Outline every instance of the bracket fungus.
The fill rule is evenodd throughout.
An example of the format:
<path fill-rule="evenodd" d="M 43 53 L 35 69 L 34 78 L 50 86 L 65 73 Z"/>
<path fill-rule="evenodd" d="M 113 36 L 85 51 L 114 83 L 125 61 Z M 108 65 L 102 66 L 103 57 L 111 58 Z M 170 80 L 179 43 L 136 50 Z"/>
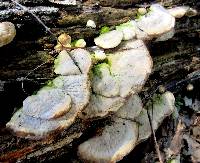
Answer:
<path fill-rule="evenodd" d="M 84 119 L 89 119 L 103 117 L 110 113 L 115 112 L 123 105 L 126 100 L 126 97 L 130 96 L 131 94 L 139 92 L 147 79 L 149 74 L 151 73 L 152 67 L 152 60 L 146 47 L 142 40 L 130 40 L 123 43 L 119 48 L 119 50 L 107 56 L 108 64 L 105 63 L 94 66 L 94 73 L 93 77 L 91 81 L 91 85 L 93 90 L 93 94 L 91 96 L 90 102 L 88 106 L 83 110 L 81 117 Z"/>
<path fill-rule="evenodd" d="M 80 155 L 81 159 L 82 159 L 88 162 L 105 163 L 113 163 L 120 160 L 132 150 L 137 140 L 138 132 L 137 124 L 135 122 L 127 121 L 129 120 L 124 120 L 119 118 L 114 120 L 113 124 L 106 126 L 105 127 L 102 134 L 99 136 L 92 138 L 87 141 L 86 141 L 78 147 L 78 155 Z"/>
<path fill-rule="evenodd" d="M 150 102 L 146 107 L 149 111 L 150 117 L 151 117 L 152 125 L 153 129 L 156 130 L 165 118 L 171 114 L 172 114 L 175 109 L 175 100 L 174 95 L 170 92 L 166 92 L 161 95 L 155 95 L 152 100 L 153 102 L 154 103 Z M 147 111 L 148 110 L 144 109 L 143 110 L 140 114 L 136 119 L 136 121 L 140 124 L 139 127 L 139 132 L 138 143 L 147 139 L 151 134 L 151 128 L 149 122 Z"/>
<path fill-rule="evenodd" d="M 149 40 L 157 37 L 159 41 L 163 41 L 173 36 L 175 22 L 175 18 L 164 8 L 157 4 L 150 6 L 150 13 L 143 12 L 143 16 L 136 20 L 132 20 L 119 26 L 114 30 L 102 34 L 93 40 L 97 46 L 93 47 L 70 49 L 66 50 L 60 49 L 61 51 L 55 61 L 54 71 L 58 76 L 49 84 L 39 90 L 36 95 L 29 96 L 24 100 L 22 108 L 18 110 L 7 124 L 7 127 L 13 131 L 18 136 L 33 139 L 42 139 L 47 137 L 58 131 L 62 131 L 72 125 L 77 117 L 88 120 L 105 117 L 112 113 L 112 121 L 110 125 L 106 125 L 101 135 L 92 138 L 81 144 L 78 149 L 79 156 L 84 160 L 91 162 L 116 162 L 122 159 L 126 155 L 139 143 L 151 135 L 151 130 L 148 119 L 147 110 L 143 108 L 142 101 L 138 95 L 152 70 L 153 62 L 148 50 L 143 40 Z M 153 104 L 153 115 L 151 111 L 151 117 L 154 131 L 156 130 L 165 117 L 171 114 L 174 109 L 174 98 L 173 94 L 169 92 L 165 92 Z M 71 37 L 63 33 L 58 39 L 58 46 L 60 42 L 67 47 L 71 47 Z M 82 39 L 80 44 L 86 46 Z"/>
<path fill-rule="evenodd" d="M 107 49 L 117 47 L 121 42 L 123 37 L 123 33 L 120 31 L 115 30 L 105 33 L 94 39 L 95 44 L 102 48 Z"/>
<path fill-rule="evenodd" d="M 129 98 L 126 104 L 120 108 L 120 110 L 114 114 L 112 119 L 111 124 L 105 126 L 101 134 L 94 137 L 86 141 L 79 145 L 78 150 L 78 154 L 80 158 L 87 162 L 106 163 L 114 163 L 121 160 L 125 156 L 131 151 L 132 151 L 135 146 L 143 140 L 148 138 L 151 134 L 151 130 L 147 114 L 145 109 L 143 109 L 141 100 L 137 95 L 133 95 L 133 96 Z M 155 103 L 153 103 L 153 108 L 151 117 L 154 131 L 156 130 L 164 118 L 171 114 L 174 111 L 175 107 L 174 103 L 175 101 L 173 94 L 169 92 L 167 92 L 161 95 L 160 99 L 156 99 Z M 147 106 L 147 109 L 150 109 L 150 106 Z"/>
<path fill-rule="evenodd" d="M 66 66 L 78 67 L 77 69 L 82 70 L 79 74 L 71 68 L 71 72 L 64 73 L 65 75 L 61 75 L 54 79 L 51 84 L 44 87 L 39 90 L 36 95 L 30 96 L 24 100 L 22 109 L 18 110 L 7 124 L 7 127 L 10 129 L 18 136 L 24 137 L 32 139 L 43 139 L 57 132 L 56 131 L 65 129 L 69 127 L 75 120 L 78 115 L 82 110 L 89 102 L 90 90 L 90 84 L 88 74 L 90 68 L 91 62 L 90 58 L 88 59 L 88 52 L 82 49 L 77 49 L 72 52 L 72 60 L 70 60 L 70 56 L 65 52 L 67 51 L 62 51 L 58 57 L 58 59 L 62 59 L 65 61 L 59 61 L 57 66 L 61 68 L 55 68 L 57 74 L 64 74 L 62 68 L 66 68 Z M 82 64 L 85 60 L 82 59 L 87 59 L 87 65 Z M 82 56 L 77 55 L 81 51 Z M 65 55 L 64 57 L 60 57 L 60 55 Z M 75 64 L 74 59 L 78 65 Z"/>
<path fill-rule="evenodd" d="M 0 22 L 0 47 L 1 47 L 8 44 L 13 41 L 14 37 L 15 37 L 16 33 L 15 25 L 13 23 L 9 22 Z"/>
<path fill-rule="evenodd" d="M 140 99 L 137 95 L 134 95 L 130 97 L 125 105 L 121 107 L 119 111 L 114 115 L 112 119 L 111 124 L 105 126 L 101 134 L 97 136 L 86 141 L 79 145 L 78 150 L 78 155 L 85 161 L 89 162 L 104 163 L 108 163 L 106 162 L 112 163 L 116 162 L 120 160 L 132 150 L 135 146 L 137 141 L 138 135 L 138 127 L 137 123 L 133 121 L 133 120 L 135 116 L 134 112 L 138 115 L 141 112 L 142 108 L 142 103 Z M 133 108 L 131 107 L 135 106 L 138 108 Z M 135 111 L 133 110 L 136 109 Z"/>
<path fill-rule="evenodd" d="M 171 15 L 169 13 L 165 8 L 160 5 L 156 4 L 155 4 L 150 7 L 150 11 L 146 14 L 147 15 L 141 16 L 141 18 L 137 20 L 137 25 L 139 28 L 140 29 L 147 33 L 149 36 L 153 36 L 154 37 L 167 32 L 174 28 L 175 22 L 175 18 Z"/>
<path fill-rule="evenodd" d="M 176 7 L 168 9 L 168 11 L 173 17 L 177 18 L 181 18 L 186 15 L 187 16 L 191 17 L 192 16 L 196 16 L 198 12 L 194 9 L 189 7 L 190 6 L 180 6 Z"/>

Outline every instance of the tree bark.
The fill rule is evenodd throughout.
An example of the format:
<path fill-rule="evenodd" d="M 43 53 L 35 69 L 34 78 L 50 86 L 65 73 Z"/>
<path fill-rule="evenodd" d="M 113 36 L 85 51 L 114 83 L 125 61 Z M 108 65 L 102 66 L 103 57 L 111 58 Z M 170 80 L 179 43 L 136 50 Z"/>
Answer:
<path fill-rule="evenodd" d="M 0 95 L 2 102 L 2 107 L 0 111 L 0 162 L 31 162 L 29 161 L 42 162 L 64 157 L 70 163 L 71 154 L 75 159 L 76 146 L 95 133 L 92 131 L 101 128 L 104 124 L 109 123 L 109 118 L 93 122 L 82 122 L 79 118 L 69 129 L 59 133 L 54 140 L 32 141 L 15 137 L 5 129 L 5 124 L 11 117 L 15 108 L 20 107 L 24 99 L 38 89 L 48 81 L 56 76 L 53 72 L 53 63 L 55 53 L 52 52 L 57 41 L 49 33 L 45 33 L 45 29 L 28 13 L 20 9 L 8 1 L 4 1 L 0 3 L 0 21 L 11 21 L 17 26 L 17 36 L 11 44 L 0 48 Z M 154 64 L 153 72 L 140 95 L 143 99 L 144 104 L 157 90 L 159 85 L 164 85 L 166 89 L 175 93 L 184 89 L 188 83 L 192 83 L 197 84 L 200 80 L 200 57 L 199 53 L 200 49 L 199 41 L 200 21 L 199 15 L 192 17 L 185 17 L 177 20 L 176 25 L 176 33 L 173 38 L 165 42 L 147 42 Z M 128 0 L 122 2 L 122 0 L 116 0 L 112 5 L 110 0 L 103 0 L 97 1 L 91 0 L 80 2 L 75 6 L 66 7 L 59 5 L 52 4 L 45 0 L 21 0 L 20 2 L 24 4 L 46 24 L 56 36 L 63 32 L 67 32 L 73 39 L 82 38 L 86 39 L 88 46 L 93 45 L 93 38 L 97 36 L 101 27 L 105 25 L 113 27 L 119 24 L 135 18 L 138 6 L 151 4 L 148 2 L 144 2 Z M 164 6 L 170 6 L 177 5 L 181 2 L 192 7 L 199 8 L 199 2 L 193 0 L 189 2 L 178 0 L 173 1 L 164 1 Z M 24 88 L 21 87 L 22 79 L 25 76 L 36 67 L 44 62 L 48 62 L 29 75 L 24 81 Z M 97 29 L 87 28 L 85 23 L 90 19 L 94 20 L 97 25 Z M 51 5 L 51 9 L 46 7 Z"/>

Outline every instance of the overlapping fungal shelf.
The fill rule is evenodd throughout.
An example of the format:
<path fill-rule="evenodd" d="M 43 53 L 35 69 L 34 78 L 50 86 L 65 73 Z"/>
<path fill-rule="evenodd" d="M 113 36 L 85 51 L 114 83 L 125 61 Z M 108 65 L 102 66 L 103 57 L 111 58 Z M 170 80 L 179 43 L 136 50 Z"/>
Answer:
<path fill-rule="evenodd" d="M 171 38 L 173 34 L 169 35 L 168 33 L 174 30 L 175 18 L 177 13 L 167 10 L 160 5 L 155 4 L 150 7 L 148 12 L 136 19 L 116 27 L 116 29 L 101 35 L 93 40 L 97 47 L 79 48 L 72 50 L 62 50 L 55 61 L 55 73 L 60 75 L 49 84 L 41 89 L 34 95 L 27 97 L 23 103 L 22 108 L 18 110 L 7 124 L 7 127 L 19 136 L 31 139 L 43 139 L 52 134 L 70 127 L 78 116 L 84 120 L 92 120 L 98 118 L 102 118 L 113 113 L 112 118 L 112 124 L 105 127 L 101 135 L 95 137 L 88 140 L 79 146 L 78 151 L 79 156 L 84 160 L 90 162 L 116 162 L 122 159 L 126 155 L 140 142 L 146 139 L 151 135 L 151 131 L 148 120 L 147 111 L 151 105 L 143 106 L 140 97 L 137 95 L 141 90 L 152 70 L 152 59 L 146 46 L 143 40 L 150 40 L 154 38 L 158 38 L 162 41 Z M 153 105 L 153 114 L 151 115 L 153 122 L 153 128 L 156 130 L 164 118 L 172 113 L 174 109 L 174 99 L 173 94 L 168 91 L 163 94 L 154 98 L 156 102 Z"/>

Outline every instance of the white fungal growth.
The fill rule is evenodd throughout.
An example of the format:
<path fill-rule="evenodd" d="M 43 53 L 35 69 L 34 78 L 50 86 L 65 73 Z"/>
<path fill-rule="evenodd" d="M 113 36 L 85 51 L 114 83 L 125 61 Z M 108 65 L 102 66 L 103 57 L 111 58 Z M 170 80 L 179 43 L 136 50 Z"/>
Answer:
<path fill-rule="evenodd" d="M 172 14 L 161 6 L 157 4 L 150 6 L 150 12 L 146 13 L 146 9 L 138 9 L 139 13 L 142 15 L 140 19 L 130 21 L 117 26 L 116 29 L 100 35 L 93 40 L 97 46 L 88 48 L 84 39 L 71 43 L 71 37 L 64 33 L 59 36 L 56 48 L 60 53 L 55 60 L 54 71 L 59 76 L 37 92 L 36 94 L 28 97 L 24 100 L 22 108 L 18 110 L 7 124 L 7 127 L 13 131 L 18 136 L 33 139 L 43 139 L 58 132 L 68 128 L 73 124 L 78 116 L 83 119 L 90 120 L 98 118 L 103 118 L 113 113 L 111 125 L 106 125 L 103 130 L 102 134 L 90 139 L 79 146 L 78 151 L 81 158 L 87 162 L 116 162 L 122 159 L 126 155 L 140 142 L 148 138 L 151 133 L 147 112 L 143 107 L 141 99 L 137 94 L 141 91 L 152 70 L 152 59 L 146 46 L 144 40 L 150 40 L 157 37 L 157 41 L 162 41 L 171 38 L 174 33 L 175 16 L 179 18 L 181 14 Z M 174 96 L 171 92 L 166 92 L 153 102 L 153 110 L 150 114 L 152 118 L 153 129 L 156 130 L 165 117 L 171 114 L 174 109 Z M 0 45 L 2 46 L 8 43 L 14 39 L 7 39 L 9 33 L 15 34 L 15 27 L 6 22 L 0 24 Z M 95 22 L 89 19 L 86 27 L 96 28 Z M 62 4 L 71 3 L 75 2 L 65 0 L 61 1 L 55 1 L 51 0 L 51 2 Z M 6 25 L 12 29 L 11 31 L 3 28 Z M 70 46 L 75 46 L 73 51 Z M 139 122 L 140 126 L 135 123 Z M 69 49 L 67 51 L 62 49 Z"/>
<path fill-rule="evenodd" d="M 176 18 L 180 18 L 184 16 L 187 12 L 189 9 L 189 7 L 187 6 L 178 6 L 180 7 L 176 7 L 169 9 L 168 10 L 168 11 L 172 16 Z"/>
<path fill-rule="evenodd" d="M 102 133 L 90 139 L 79 145 L 78 150 L 78 154 L 80 158 L 87 162 L 108 163 L 114 163 L 119 161 L 132 150 L 137 144 L 146 139 L 151 135 L 151 130 L 147 113 L 146 109 L 143 109 L 141 99 L 136 95 L 132 95 L 124 105 L 114 114 L 112 119 L 111 124 L 105 126 Z M 155 131 L 163 120 L 165 118 L 171 114 L 175 109 L 174 103 L 175 101 L 173 94 L 169 92 L 165 92 L 167 93 L 162 94 L 159 99 L 154 98 L 155 103 L 153 103 L 153 110 L 150 111 L 150 114 L 152 121 L 153 128 Z M 148 109 L 152 109 L 150 105 Z M 139 122 L 137 126 L 137 122 Z"/>
<path fill-rule="evenodd" d="M 95 44 L 100 47 L 106 49 L 108 49 L 116 47 L 120 44 L 123 38 L 123 34 L 122 32 L 117 30 L 115 30 L 102 34 L 98 37 L 94 39 Z"/>
<path fill-rule="evenodd" d="M 74 75 L 81 74 L 81 71 L 80 73 L 79 69 L 74 63 L 72 59 L 69 55 L 67 51 L 64 50 L 60 52 L 58 56 L 55 60 L 54 63 L 55 63 L 54 66 L 55 70 L 53 71 L 57 74 L 64 75 Z"/>
<path fill-rule="evenodd" d="M 10 22 L 0 22 L 0 47 L 1 47 L 8 44 L 12 41 L 13 41 L 14 38 L 16 34 L 16 30 L 14 24 Z"/>
<path fill-rule="evenodd" d="M 148 34 L 150 36 L 154 36 L 152 37 L 158 36 L 169 31 L 173 28 L 174 28 L 175 24 L 175 18 L 171 15 L 169 13 L 165 8 L 158 4 L 155 4 L 150 7 L 150 12 L 143 16 L 141 16 L 141 18 L 137 20 L 137 26 L 142 30 Z"/>
<path fill-rule="evenodd" d="M 158 37 L 155 41 L 165 41 L 170 39 L 174 36 L 175 32 L 174 28 L 172 28 L 169 32 L 165 33 Z"/>
<path fill-rule="evenodd" d="M 128 40 L 132 39 L 136 36 L 135 27 L 131 22 L 126 22 L 128 23 L 124 23 L 116 27 L 116 30 L 122 31 L 123 33 L 123 40 Z"/>
<path fill-rule="evenodd" d="M 99 136 L 97 136 L 88 140 L 81 144 L 78 148 L 78 153 L 81 158 L 87 162 L 106 163 L 114 163 L 120 160 L 131 151 L 134 147 L 136 143 L 138 134 L 138 128 L 136 123 L 118 118 L 110 125 L 105 126 L 103 133 Z"/>
<path fill-rule="evenodd" d="M 86 25 L 87 27 L 96 28 L 96 25 L 94 21 L 92 20 L 88 20 Z"/>

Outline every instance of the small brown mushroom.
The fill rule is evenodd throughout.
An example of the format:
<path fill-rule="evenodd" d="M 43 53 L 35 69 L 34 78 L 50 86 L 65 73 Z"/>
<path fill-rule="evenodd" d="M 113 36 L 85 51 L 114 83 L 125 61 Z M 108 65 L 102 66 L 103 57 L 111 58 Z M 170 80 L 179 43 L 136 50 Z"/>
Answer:
<path fill-rule="evenodd" d="M 16 34 L 16 30 L 14 24 L 10 22 L 0 22 L 0 47 L 1 47 L 8 44 L 12 41 L 13 41 L 14 38 Z"/>

